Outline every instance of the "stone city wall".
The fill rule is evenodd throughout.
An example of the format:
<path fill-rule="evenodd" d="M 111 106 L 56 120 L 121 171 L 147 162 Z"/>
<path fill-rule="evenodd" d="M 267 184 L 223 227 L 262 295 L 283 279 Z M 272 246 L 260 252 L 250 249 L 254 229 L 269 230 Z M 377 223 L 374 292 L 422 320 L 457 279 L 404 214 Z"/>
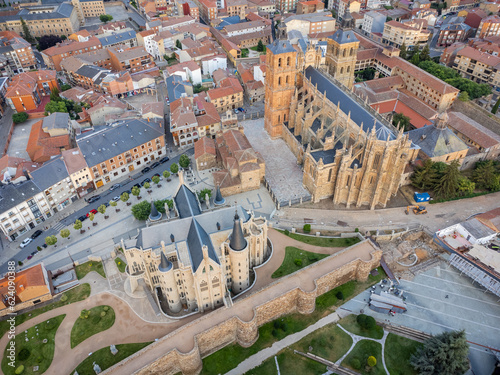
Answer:
<path fill-rule="evenodd" d="M 194 348 L 189 352 L 184 354 L 175 349 L 166 353 L 135 373 L 139 375 L 149 375 L 153 374 L 164 375 L 176 374 L 180 372 L 184 374 L 199 374 L 202 368 L 202 359 L 229 344 L 235 342 L 244 347 L 250 347 L 258 338 L 258 327 L 291 312 L 306 314 L 314 311 L 316 298 L 334 288 L 353 279 L 363 281 L 367 279 L 371 270 L 379 265 L 382 251 L 374 248 L 372 252 L 372 260 L 365 262 L 358 258 L 317 278 L 309 292 L 297 287 L 274 298 L 272 297 L 291 275 L 283 278 L 237 302 L 243 304 L 253 298 L 267 296 L 271 299 L 253 308 L 253 316 L 249 321 L 245 322 L 238 317 L 234 316 L 194 336 Z M 214 318 L 214 314 L 221 314 L 220 309 L 207 314 L 169 334 L 104 372 L 104 374 L 112 372 L 120 373 L 127 368 L 128 363 L 141 356 L 147 356 L 149 351 L 171 339 L 175 341 L 175 336 L 184 331 L 188 336 L 192 326 L 204 323 Z M 243 316 L 250 313 L 244 311 L 244 304 L 241 309 L 236 310 L 238 315 Z M 303 271 L 332 258 L 327 258 L 307 267 Z M 357 244 L 341 251 L 346 252 L 361 244 Z"/>

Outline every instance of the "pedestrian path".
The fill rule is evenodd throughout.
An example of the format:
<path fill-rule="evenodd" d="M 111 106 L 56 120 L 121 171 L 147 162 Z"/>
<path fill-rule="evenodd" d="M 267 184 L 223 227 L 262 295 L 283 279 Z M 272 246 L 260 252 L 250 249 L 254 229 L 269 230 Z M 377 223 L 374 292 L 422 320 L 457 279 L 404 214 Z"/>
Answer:
<path fill-rule="evenodd" d="M 286 337 L 284 339 L 274 343 L 270 348 L 266 348 L 251 356 L 242 362 L 235 368 L 225 374 L 227 375 L 239 375 L 248 371 L 261 364 L 265 360 L 273 356 L 277 355 L 277 353 L 289 346 L 299 341 L 306 336 L 315 331 L 329 324 L 335 323 L 339 320 L 339 316 L 335 312 L 317 321 L 316 323 L 309 326 L 305 329 L 301 331 Z"/>
<path fill-rule="evenodd" d="M 64 223 L 60 222 L 58 222 L 58 223 L 52 226 L 52 229 L 57 232 L 58 232 L 67 226 Z"/>

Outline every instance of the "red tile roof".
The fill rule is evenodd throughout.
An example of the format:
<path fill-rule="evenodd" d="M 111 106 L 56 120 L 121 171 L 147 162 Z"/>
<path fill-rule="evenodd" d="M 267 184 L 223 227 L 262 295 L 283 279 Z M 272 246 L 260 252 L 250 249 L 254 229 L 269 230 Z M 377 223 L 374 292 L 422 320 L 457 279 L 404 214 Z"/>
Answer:
<path fill-rule="evenodd" d="M 195 142 L 194 146 L 195 150 L 195 159 L 196 159 L 203 155 L 208 154 L 215 156 L 216 156 L 216 153 L 215 142 L 212 138 L 204 137 Z"/>
<path fill-rule="evenodd" d="M 70 139 L 69 135 L 64 135 L 51 137 L 49 133 L 44 132 L 42 128 L 43 120 L 41 120 L 33 124 L 28 141 L 26 150 L 32 161 L 37 162 L 43 162 L 48 161 L 51 157 L 59 155 L 62 149 L 70 149 Z"/>

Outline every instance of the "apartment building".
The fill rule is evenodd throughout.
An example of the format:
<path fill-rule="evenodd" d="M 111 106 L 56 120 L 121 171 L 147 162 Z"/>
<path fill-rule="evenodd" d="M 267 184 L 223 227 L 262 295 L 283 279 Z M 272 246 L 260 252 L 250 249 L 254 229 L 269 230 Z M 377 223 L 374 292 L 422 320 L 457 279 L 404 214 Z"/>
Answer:
<path fill-rule="evenodd" d="M 42 57 L 48 68 L 53 69 L 57 71 L 61 71 L 61 64 L 62 60 L 71 56 L 74 56 L 94 51 L 102 48 L 102 45 L 99 39 L 94 36 L 89 36 L 86 41 L 78 41 L 70 40 L 60 43 L 41 52 Z"/>
<path fill-rule="evenodd" d="M 79 198 L 82 198 L 90 192 L 94 190 L 94 185 L 90 171 L 81 152 L 77 147 L 69 150 L 62 151 L 61 156 L 72 184 L 74 187 Z"/>
<path fill-rule="evenodd" d="M 225 112 L 228 110 L 233 110 L 243 106 L 243 90 L 240 84 L 240 89 L 231 86 L 227 87 L 221 87 L 209 90 L 207 93 L 207 96 L 210 101 L 215 107 L 220 114 Z"/>
<path fill-rule="evenodd" d="M 144 47 L 140 46 L 136 47 L 124 49 L 120 47 L 113 47 L 108 49 L 110 56 L 113 69 L 119 71 L 127 70 L 132 73 L 138 72 L 155 68 L 156 66 L 152 58 L 144 48 Z"/>
<path fill-rule="evenodd" d="M 26 151 L 32 161 L 38 163 L 44 163 L 57 156 L 64 150 L 70 149 L 72 146 L 74 133 L 69 124 L 69 115 L 66 113 L 60 113 L 56 112 L 36 122 L 32 125 L 26 147 Z"/>
<path fill-rule="evenodd" d="M 323 11 L 325 6 L 324 2 L 317 0 L 309 0 L 305 1 L 299 1 L 297 4 L 297 14 L 306 14 L 319 12 Z"/>
<path fill-rule="evenodd" d="M 383 33 L 386 20 L 386 15 L 380 12 L 376 11 L 370 11 L 364 14 L 362 26 L 362 30 L 365 34 L 369 35 L 372 33 Z"/>
<path fill-rule="evenodd" d="M 190 16 L 197 22 L 199 22 L 200 14 L 200 7 L 192 0 L 179 0 L 178 2 L 177 0 L 178 13 L 179 15 Z"/>
<path fill-rule="evenodd" d="M 60 4 L 52 4 L 36 6 L 24 8 L 18 11 L 0 11 L 0 28 L 9 31 L 14 31 L 23 37 L 24 33 L 20 19 L 22 17 L 29 29 L 32 37 L 40 37 L 46 35 L 51 35 L 66 36 L 78 31 L 80 24 L 76 9 L 69 3 L 62 3 Z"/>
<path fill-rule="evenodd" d="M 6 102 L 15 111 L 20 112 L 36 110 L 41 103 L 44 96 L 49 96 L 53 88 L 59 87 L 56 77 L 56 72 L 49 70 L 40 70 L 32 72 L 25 72 L 15 76 L 10 79 L 8 88 L 5 95 Z"/>
<path fill-rule="evenodd" d="M 304 36 L 311 34 L 331 32 L 332 34 L 335 30 L 335 19 L 330 16 L 332 15 L 318 14 L 302 14 L 298 15 L 294 15 L 287 18 L 283 21 L 286 25 L 287 33 L 289 33 L 294 30 L 299 31 Z"/>
<path fill-rule="evenodd" d="M 71 80 L 73 82 L 77 85 L 86 89 L 93 89 L 100 93 L 101 89 L 101 85 L 102 81 L 111 71 L 107 69 L 97 66 L 91 65 L 84 65 L 74 72 L 69 73 L 72 75 Z"/>
<path fill-rule="evenodd" d="M 463 77 L 479 83 L 483 83 L 491 85 L 495 91 L 500 90 L 500 57 L 491 55 L 490 53 L 480 51 L 469 46 L 466 46 L 458 51 L 453 62 L 452 68 L 458 71 Z"/>
<path fill-rule="evenodd" d="M 415 27 L 410 23 L 403 23 L 396 21 L 390 21 L 385 23 L 383 33 L 382 42 L 391 46 L 395 46 L 398 48 L 404 43 L 407 48 L 411 50 L 416 49 L 427 42 L 430 36 L 430 32 L 420 27 Z"/>
<path fill-rule="evenodd" d="M 213 0 L 199 0 L 200 10 L 200 16 L 203 20 L 209 24 L 210 24 L 210 21 L 217 19 L 218 15 L 218 13 L 217 2 Z"/>
<path fill-rule="evenodd" d="M 471 27 L 464 23 L 457 23 L 455 24 L 451 24 L 441 27 L 438 38 L 437 46 L 442 47 L 446 47 L 458 42 L 462 42 L 468 39 L 472 31 Z"/>
<path fill-rule="evenodd" d="M 183 81 L 189 81 L 196 85 L 202 85 L 202 75 L 200 66 L 193 61 L 188 61 L 182 63 L 173 65 L 165 68 L 164 72 L 165 78 L 172 75 L 176 75 L 182 78 Z"/>
<path fill-rule="evenodd" d="M 500 16 L 496 15 L 491 15 L 481 20 L 478 28 L 476 34 L 476 38 L 484 38 L 494 36 L 500 36 Z"/>
<path fill-rule="evenodd" d="M 23 234 L 41 224 L 48 218 L 53 215 L 48 202 L 43 191 L 39 189 L 31 179 L 17 184 L 8 184 L 3 186 L 0 190 L 0 229 L 9 241 L 14 241 L 18 236 Z"/>
<path fill-rule="evenodd" d="M 258 21 L 244 22 L 238 23 L 225 26 L 220 32 L 228 37 L 229 37 L 251 33 L 255 32 L 262 31 L 267 27 L 269 27 L 268 22 L 261 20 L 256 20 Z"/>
<path fill-rule="evenodd" d="M 282 13 L 287 13 L 296 10 L 297 4 L 297 0 L 278 0 L 275 2 L 276 8 L 276 10 Z"/>
<path fill-rule="evenodd" d="M 74 8 L 76 9 L 79 21 L 82 26 L 85 24 L 85 18 L 95 17 L 99 17 L 101 15 L 106 13 L 103 0 L 72 0 L 71 2 Z"/>
<path fill-rule="evenodd" d="M 131 29 L 125 29 L 116 32 L 112 32 L 103 34 L 97 36 L 103 48 L 107 48 L 115 46 L 119 46 L 134 47 L 138 45 L 137 37 L 135 31 Z"/>
<path fill-rule="evenodd" d="M 246 0 L 225 0 L 225 9 L 228 17 L 235 16 L 239 16 L 241 20 L 242 19 L 246 19 L 245 18 L 248 12 L 248 4 Z"/>
<path fill-rule="evenodd" d="M 162 121 L 149 121 L 142 119 L 133 119 L 118 122 L 109 126 L 96 127 L 91 131 L 77 136 L 77 144 L 89 168 L 94 184 L 98 188 L 106 184 L 113 184 L 115 180 L 127 175 L 136 169 L 141 168 L 151 161 L 162 157 L 166 154 L 165 143 L 165 131 Z"/>
<path fill-rule="evenodd" d="M 31 44 L 22 38 L 16 33 L 12 31 L 0 31 L 0 55 L 5 56 L 10 67 L 10 71 L 14 74 L 22 73 L 26 70 L 36 69 L 37 65 L 37 61 L 32 49 Z"/>

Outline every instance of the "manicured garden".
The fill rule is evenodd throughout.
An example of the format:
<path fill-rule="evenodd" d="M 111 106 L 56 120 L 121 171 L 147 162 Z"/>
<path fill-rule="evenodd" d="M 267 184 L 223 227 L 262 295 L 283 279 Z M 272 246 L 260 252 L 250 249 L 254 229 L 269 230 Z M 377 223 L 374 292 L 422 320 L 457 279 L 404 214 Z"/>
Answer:
<path fill-rule="evenodd" d="M 367 337 L 375 339 L 380 339 L 383 337 L 384 331 L 381 326 L 377 325 L 373 317 L 360 314 L 362 315 L 349 315 L 338 322 L 338 324 L 348 331 L 356 335 L 361 336 Z"/>
<path fill-rule="evenodd" d="M 94 352 L 78 365 L 75 371 L 77 371 L 79 375 L 95 375 L 93 368 L 93 362 L 97 363 L 103 371 L 142 349 L 152 342 L 143 343 L 121 344 L 115 346 L 118 351 L 117 355 L 112 354 L 108 346 L 100 349 Z"/>
<path fill-rule="evenodd" d="M 103 277 L 106 278 L 103 265 L 102 262 L 96 261 L 90 261 L 79 265 L 75 267 L 76 273 L 79 280 L 86 276 L 89 272 L 95 271 L 96 272 Z"/>
<path fill-rule="evenodd" d="M 272 278 L 279 278 L 297 271 L 314 263 L 320 260 L 329 256 L 329 254 L 321 254 L 310 252 L 294 247 L 288 246 L 285 250 L 285 257 L 280 267 L 272 274 Z"/>
<path fill-rule="evenodd" d="M 55 336 L 58 328 L 65 317 L 64 313 L 32 327 L 27 330 L 16 335 L 15 340 L 15 355 L 14 366 L 9 365 L 10 359 L 6 357 L 10 355 L 8 351 L 9 345 L 5 349 L 4 355 L 1 366 L 4 375 L 9 375 L 24 374 L 22 375 L 42 374 L 49 368 L 53 359 L 55 347 Z"/>
<path fill-rule="evenodd" d="M 89 297 L 91 289 L 89 284 L 85 283 L 80 285 L 65 292 L 64 292 L 59 300 L 41 308 L 35 309 L 17 316 L 15 321 L 17 326 L 39 315 L 51 310 L 76 302 L 84 300 Z M 9 330 L 9 323 L 5 320 L 0 322 L 0 338 Z"/>
<path fill-rule="evenodd" d="M 116 257 L 115 260 L 115 262 L 119 271 L 122 273 L 124 273 L 127 265 L 127 263 L 123 261 L 120 257 Z"/>
<path fill-rule="evenodd" d="M 316 246 L 325 247 L 348 247 L 360 242 L 359 238 L 355 237 L 347 238 L 333 238 L 310 236 L 303 235 L 296 233 L 290 233 L 286 234 L 286 231 L 278 230 L 280 233 L 288 235 L 291 238 L 304 243 Z"/>
<path fill-rule="evenodd" d="M 364 375 L 366 374 L 375 375 L 386 375 L 382 360 L 382 347 L 380 343 L 369 340 L 362 340 L 357 343 L 353 349 L 342 362 L 341 365 L 345 367 L 350 368 Z M 375 362 L 370 362 L 369 357 L 375 358 Z"/>
<path fill-rule="evenodd" d="M 423 346 L 423 344 L 413 340 L 404 337 L 389 333 L 386 339 L 384 353 L 386 365 L 391 375 L 416 375 L 419 373 L 410 365 L 410 357 L 417 352 L 417 349 Z"/>
<path fill-rule="evenodd" d="M 82 310 L 79 317 L 74 324 L 71 331 L 71 348 L 73 348 L 88 338 L 98 333 L 106 330 L 112 327 L 115 321 L 115 312 L 110 306 L 104 305 L 94 307 L 89 310 Z"/>

